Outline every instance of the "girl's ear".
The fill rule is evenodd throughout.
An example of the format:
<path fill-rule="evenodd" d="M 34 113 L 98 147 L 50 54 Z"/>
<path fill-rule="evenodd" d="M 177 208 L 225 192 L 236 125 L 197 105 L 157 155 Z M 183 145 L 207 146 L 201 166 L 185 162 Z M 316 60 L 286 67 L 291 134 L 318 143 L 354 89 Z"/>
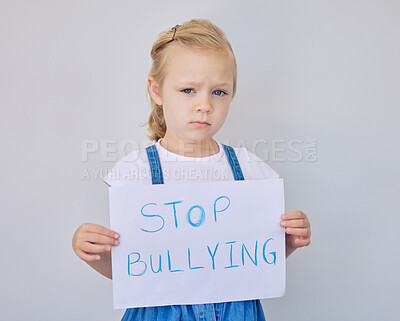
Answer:
<path fill-rule="evenodd" d="M 152 98 L 156 104 L 161 106 L 162 104 L 162 99 L 160 91 L 160 87 L 158 83 L 156 82 L 152 76 L 148 77 L 148 82 L 149 92 Z"/>

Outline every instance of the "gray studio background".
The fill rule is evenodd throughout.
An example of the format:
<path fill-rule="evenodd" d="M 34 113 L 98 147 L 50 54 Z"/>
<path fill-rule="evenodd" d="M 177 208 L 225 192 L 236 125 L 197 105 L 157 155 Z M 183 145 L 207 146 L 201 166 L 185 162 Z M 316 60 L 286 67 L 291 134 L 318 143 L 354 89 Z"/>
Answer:
<path fill-rule="evenodd" d="M 238 65 L 238 90 L 225 125 L 215 138 L 235 146 L 244 145 L 261 157 L 285 179 L 286 212 L 300 209 L 307 213 L 312 225 L 312 243 L 310 247 L 298 250 L 287 261 L 287 289 L 285 297 L 262 301 L 267 320 L 394 320 L 398 318 L 399 268 L 398 244 L 399 210 L 399 156 L 400 6 L 398 1 L 102 1 L 10 1 L 0 0 L 0 37 L 1 237 L 2 241 L 0 299 L 0 320 L 120 320 L 123 310 L 112 310 L 112 283 L 77 258 L 71 247 L 71 239 L 76 228 L 84 222 L 94 222 L 108 226 L 108 190 L 101 178 L 122 154 L 135 146 L 125 141 L 146 142 L 146 130 L 137 125 L 147 120 L 150 108 L 146 92 L 146 79 L 150 66 L 150 48 L 158 32 L 193 18 L 209 18 L 224 30 L 236 54 Z M 89 141 L 95 149 L 84 158 L 83 148 Z"/>

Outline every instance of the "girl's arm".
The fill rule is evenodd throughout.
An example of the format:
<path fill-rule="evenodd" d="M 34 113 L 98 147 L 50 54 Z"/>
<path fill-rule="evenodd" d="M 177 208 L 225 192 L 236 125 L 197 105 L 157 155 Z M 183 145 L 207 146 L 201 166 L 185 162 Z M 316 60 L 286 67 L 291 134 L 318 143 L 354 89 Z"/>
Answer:
<path fill-rule="evenodd" d="M 301 211 L 295 211 L 289 213 L 283 214 L 282 217 L 281 226 L 287 228 L 285 229 L 286 247 L 286 258 L 295 251 L 299 247 L 307 246 L 310 244 L 311 228 L 310 223 L 308 219 L 306 214 Z"/>
<path fill-rule="evenodd" d="M 72 244 L 73 249 L 79 258 L 80 258 L 98 272 L 108 278 L 112 279 L 111 256 L 111 246 L 115 246 L 119 244 L 118 240 L 119 236 L 117 233 L 97 224 L 88 223 L 84 223 L 77 229 L 73 237 Z"/>

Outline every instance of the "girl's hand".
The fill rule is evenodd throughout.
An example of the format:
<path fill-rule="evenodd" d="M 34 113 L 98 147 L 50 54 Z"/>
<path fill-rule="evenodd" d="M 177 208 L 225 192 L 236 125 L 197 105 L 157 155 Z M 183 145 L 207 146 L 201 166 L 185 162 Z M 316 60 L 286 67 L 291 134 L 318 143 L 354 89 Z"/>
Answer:
<path fill-rule="evenodd" d="M 310 244 L 311 228 L 309 221 L 306 214 L 299 210 L 293 212 L 287 213 L 282 215 L 282 220 L 280 226 L 285 227 L 286 249 L 287 257 L 295 250 L 300 247 L 307 246 Z"/>
<path fill-rule="evenodd" d="M 112 246 L 118 245 L 118 241 L 119 235 L 115 232 L 104 227 L 96 224 L 88 223 L 84 223 L 77 229 L 73 237 L 72 244 L 73 249 L 79 258 L 86 262 L 90 262 L 97 261 L 101 259 L 101 254 L 110 251 Z"/>

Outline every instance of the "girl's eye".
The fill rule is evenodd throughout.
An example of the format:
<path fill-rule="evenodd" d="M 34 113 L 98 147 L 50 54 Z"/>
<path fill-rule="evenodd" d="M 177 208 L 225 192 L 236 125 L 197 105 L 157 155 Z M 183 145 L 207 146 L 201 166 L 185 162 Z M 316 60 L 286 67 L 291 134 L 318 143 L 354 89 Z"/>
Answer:
<path fill-rule="evenodd" d="M 220 90 L 216 90 L 215 93 L 217 93 L 218 96 L 222 96 L 226 94 L 226 93 Z"/>
<path fill-rule="evenodd" d="M 217 96 L 223 96 L 227 94 L 223 91 L 221 90 L 217 90 L 213 92 L 216 93 Z M 193 89 L 189 88 L 188 88 L 181 90 L 183 93 L 190 94 Z"/>
<path fill-rule="evenodd" d="M 188 89 L 183 89 L 182 92 L 189 94 L 190 94 L 190 91 L 194 89 L 186 88 Z M 188 93 L 188 91 L 189 91 L 189 92 Z"/>

